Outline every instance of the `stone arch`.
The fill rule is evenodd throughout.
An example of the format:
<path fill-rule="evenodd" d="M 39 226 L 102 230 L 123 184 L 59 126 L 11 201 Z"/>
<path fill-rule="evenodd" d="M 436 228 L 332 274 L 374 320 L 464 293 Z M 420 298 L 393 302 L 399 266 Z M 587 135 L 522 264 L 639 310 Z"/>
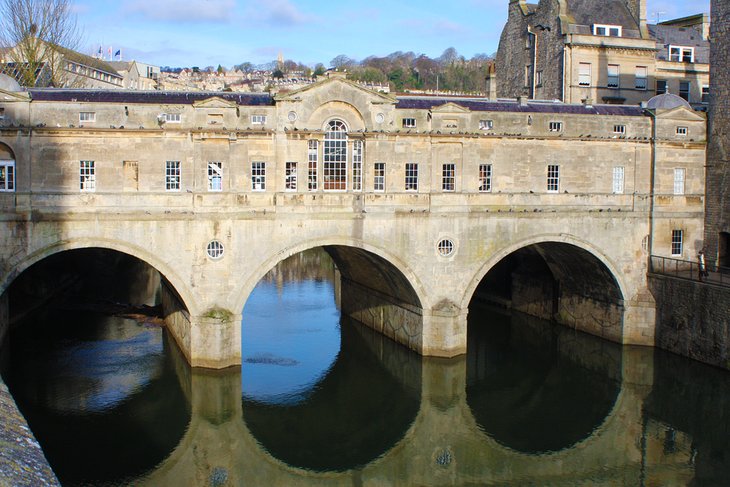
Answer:
<path fill-rule="evenodd" d="M 572 245 L 581 249 L 589 253 L 604 265 L 608 270 L 616 282 L 619 291 L 625 300 L 633 294 L 628 291 L 627 283 L 622 279 L 622 275 L 618 270 L 616 265 L 606 254 L 596 247 L 585 240 L 572 236 L 564 234 L 546 234 L 532 237 L 528 239 L 522 240 L 502 249 L 491 256 L 489 260 L 481 266 L 469 283 L 465 290 L 461 303 L 462 309 L 468 308 L 470 302 L 479 284 L 489 272 L 497 264 L 509 255 L 521 249 L 535 244 L 546 243 L 563 243 Z"/>
<path fill-rule="evenodd" d="M 345 101 L 339 100 L 333 100 L 322 104 L 314 110 L 309 118 L 309 123 L 314 129 L 323 130 L 330 121 L 336 119 L 342 120 L 348 128 L 348 132 L 355 132 L 365 130 L 366 126 L 365 120 L 360 110 L 355 106 Z"/>
<path fill-rule="evenodd" d="M 233 303 L 232 309 L 241 311 L 254 288 L 269 271 L 280 262 L 287 258 L 303 251 L 319 247 L 334 246 L 351 247 L 367 251 L 381 258 L 390 264 L 401 273 L 411 286 L 422 308 L 426 309 L 428 303 L 427 294 L 424 287 L 417 276 L 404 261 L 395 255 L 381 248 L 356 239 L 339 236 L 323 237 L 307 240 L 274 252 L 259 264 L 250 277 L 235 288 L 229 298 L 229 302 Z"/>
<path fill-rule="evenodd" d="M 16 160 L 14 152 L 11 147 L 10 147 L 6 144 L 2 142 L 0 142 L 0 160 Z"/>
<path fill-rule="evenodd" d="M 147 263 L 159 272 L 164 278 L 168 280 L 180 297 L 191 314 L 197 313 L 198 309 L 197 303 L 185 282 L 172 267 L 149 251 L 139 246 L 118 240 L 83 238 L 84 239 L 63 240 L 41 248 L 15 261 L 11 261 L 8 266 L 11 271 L 0 278 L 0 296 L 4 293 L 18 276 L 34 264 L 52 255 L 66 251 L 90 248 L 98 248 L 116 251 L 135 257 Z"/>

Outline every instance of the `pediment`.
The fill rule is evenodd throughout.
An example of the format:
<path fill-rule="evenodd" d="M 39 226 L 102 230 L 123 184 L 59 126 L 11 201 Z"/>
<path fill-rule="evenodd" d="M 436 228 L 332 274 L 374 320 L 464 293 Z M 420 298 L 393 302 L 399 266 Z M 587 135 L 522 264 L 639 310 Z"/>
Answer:
<path fill-rule="evenodd" d="M 226 100 L 220 97 L 213 97 L 194 102 L 193 105 L 194 108 L 206 108 L 215 109 L 234 108 L 238 107 L 236 103 L 232 101 Z"/>
<path fill-rule="evenodd" d="M 434 107 L 430 110 L 434 114 L 462 114 L 470 113 L 469 109 L 452 102 L 447 102 L 447 103 Z"/>
<path fill-rule="evenodd" d="M 300 102 L 309 99 L 318 99 L 323 101 L 344 101 L 365 98 L 369 104 L 396 104 L 397 100 L 393 97 L 382 93 L 371 90 L 343 77 L 335 77 L 323 80 L 293 91 L 275 96 L 275 102 Z"/>
<path fill-rule="evenodd" d="M 656 117 L 662 119 L 668 119 L 680 121 L 695 122 L 705 121 L 706 119 L 705 115 L 692 109 L 682 106 L 664 111 L 662 110 L 657 110 Z"/>

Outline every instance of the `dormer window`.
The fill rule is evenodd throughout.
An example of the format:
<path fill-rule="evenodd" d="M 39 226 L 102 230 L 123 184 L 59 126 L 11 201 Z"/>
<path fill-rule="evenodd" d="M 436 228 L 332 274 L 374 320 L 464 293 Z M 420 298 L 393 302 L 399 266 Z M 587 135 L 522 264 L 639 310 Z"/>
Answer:
<path fill-rule="evenodd" d="M 669 60 L 675 62 L 694 63 L 694 47 L 679 46 L 669 45 Z"/>
<path fill-rule="evenodd" d="M 602 24 L 593 24 L 593 34 L 597 36 L 622 37 L 622 26 Z"/>

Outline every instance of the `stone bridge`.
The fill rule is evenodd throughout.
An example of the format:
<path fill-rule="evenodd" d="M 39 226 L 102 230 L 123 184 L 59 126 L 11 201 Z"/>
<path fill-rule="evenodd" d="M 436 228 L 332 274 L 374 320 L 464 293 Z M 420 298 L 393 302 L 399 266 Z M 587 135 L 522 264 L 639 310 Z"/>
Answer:
<path fill-rule="evenodd" d="M 0 129 L 0 162 L 5 173 L 0 202 L 0 338 L 8 325 L 8 288 L 22 272 L 51 255 L 75 249 L 105 248 L 134 256 L 154 267 L 164 278 L 163 304 L 170 331 L 193 366 L 220 368 L 241 363 L 240 316 L 249 294 L 262 277 L 281 260 L 310 248 L 325 247 L 342 276 L 342 310 L 422 355 L 451 357 L 466 353 L 468 306 L 480 287 L 502 282 L 512 290 L 506 301 L 515 309 L 547 318 L 623 344 L 654 345 L 654 302 L 646 287 L 648 253 L 693 255 L 702 232 L 704 177 L 704 119 L 683 107 L 648 115 L 638 107 L 603 107 L 385 96 L 337 77 L 282 96 L 213 94 L 117 94 L 74 90 L 2 92 L 3 119 Z M 618 123 L 633 137 L 609 136 Z M 681 195 L 673 168 L 683 166 Z M 681 137 L 671 130 L 678 122 L 684 126 Z"/>

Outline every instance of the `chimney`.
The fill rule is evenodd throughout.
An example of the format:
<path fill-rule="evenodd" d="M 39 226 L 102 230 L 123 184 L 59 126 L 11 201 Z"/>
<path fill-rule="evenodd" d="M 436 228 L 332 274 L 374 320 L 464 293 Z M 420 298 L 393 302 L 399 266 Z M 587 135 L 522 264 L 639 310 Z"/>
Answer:
<path fill-rule="evenodd" d="M 642 38 L 648 38 L 649 36 L 647 25 L 647 0 L 626 0 L 626 5 L 633 18 L 637 22 Z"/>

